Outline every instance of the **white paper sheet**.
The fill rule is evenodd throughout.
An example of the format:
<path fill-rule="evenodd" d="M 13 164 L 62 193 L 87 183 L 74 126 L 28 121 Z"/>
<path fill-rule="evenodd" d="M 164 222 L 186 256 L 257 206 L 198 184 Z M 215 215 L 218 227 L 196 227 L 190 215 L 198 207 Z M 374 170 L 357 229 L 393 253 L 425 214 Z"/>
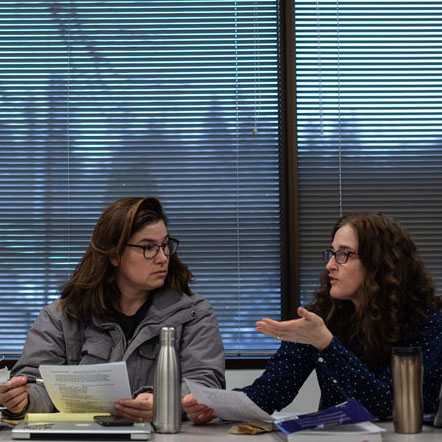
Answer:
<path fill-rule="evenodd" d="M 211 408 L 216 416 L 224 420 L 243 421 L 252 420 L 271 421 L 275 420 L 270 415 L 256 405 L 244 392 L 238 391 L 232 391 L 209 388 L 188 379 L 184 380 L 192 395 L 196 398 L 199 403 L 206 405 Z"/>
<path fill-rule="evenodd" d="M 6 367 L 4 367 L 0 369 L 0 385 L 8 385 L 9 383 L 10 373 L 8 368 Z"/>
<path fill-rule="evenodd" d="M 110 363 L 83 365 L 39 365 L 40 373 L 51 400 L 60 412 L 68 413 L 95 412 L 104 412 L 115 413 L 114 403 L 123 398 L 131 398 L 131 394 L 126 364 L 124 361 Z"/>

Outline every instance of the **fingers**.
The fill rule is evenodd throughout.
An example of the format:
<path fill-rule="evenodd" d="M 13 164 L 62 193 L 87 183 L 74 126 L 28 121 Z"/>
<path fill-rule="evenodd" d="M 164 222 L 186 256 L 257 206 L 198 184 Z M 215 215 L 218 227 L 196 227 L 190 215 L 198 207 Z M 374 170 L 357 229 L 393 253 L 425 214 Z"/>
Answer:
<path fill-rule="evenodd" d="M 199 404 L 195 397 L 191 394 L 188 394 L 183 397 L 182 402 L 183 409 L 189 408 Z"/>
<path fill-rule="evenodd" d="M 198 403 L 196 399 L 190 394 L 188 394 L 182 399 L 182 403 L 183 409 L 189 417 L 189 415 L 197 414 L 204 413 L 205 413 L 209 411 L 213 411 L 210 408 L 203 404 Z"/>
<path fill-rule="evenodd" d="M 257 321 L 259 322 L 256 322 L 256 330 L 261 333 L 265 334 L 269 336 L 274 336 L 274 334 L 273 330 L 269 328 L 264 324 L 261 323 L 261 321 Z"/>
<path fill-rule="evenodd" d="M 18 413 L 22 412 L 27 405 L 28 403 L 28 395 L 29 394 L 25 393 L 15 397 L 14 399 L 9 402 L 5 403 L 4 405 L 7 409 L 13 413 Z"/>
<path fill-rule="evenodd" d="M 0 403 L 10 411 L 14 413 L 19 413 L 27 406 L 28 402 L 28 398 L 30 387 L 27 383 L 27 376 L 20 376 L 9 379 L 8 385 L 0 386 Z"/>
<path fill-rule="evenodd" d="M 297 312 L 299 316 L 309 321 L 316 321 L 321 318 L 314 313 L 313 313 L 302 307 L 298 307 Z"/>
<path fill-rule="evenodd" d="M 152 422 L 153 418 L 153 395 L 150 393 L 142 393 L 134 399 L 122 399 L 114 405 L 116 410 L 119 415 L 135 422 L 146 421 Z M 196 424 L 204 424 L 217 417 L 213 414 L 213 410 L 203 404 L 199 404 L 192 394 L 188 394 L 183 398 L 182 403 L 183 409 L 191 421 Z"/>
<path fill-rule="evenodd" d="M 208 422 L 216 417 L 214 414 L 212 409 L 203 404 L 199 404 L 192 394 L 188 394 L 182 399 L 182 403 L 183 409 L 189 419 L 195 424 L 199 425 L 204 424 Z"/>
<path fill-rule="evenodd" d="M 278 321 L 268 318 L 263 318 L 262 320 L 258 321 L 266 325 L 271 326 L 278 326 L 280 323 L 280 321 Z"/>
<path fill-rule="evenodd" d="M 27 382 L 27 376 L 17 376 L 19 377 L 14 377 L 8 380 L 6 384 L 1 386 L 0 387 L 0 394 L 9 390 L 12 388 L 21 387 L 21 386 L 25 386 Z"/>
<path fill-rule="evenodd" d="M 208 409 L 193 413 L 187 413 L 188 418 L 196 425 L 203 425 L 216 418 L 216 416 L 214 415 L 212 410 Z"/>
<path fill-rule="evenodd" d="M 333 336 L 326 326 L 322 318 L 314 313 L 309 311 L 303 307 L 299 307 L 297 311 L 300 317 L 296 319 L 285 321 L 276 321 L 268 318 L 264 318 L 256 323 L 256 330 L 269 336 L 280 340 L 312 345 L 319 350 L 321 350 L 328 346 L 333 338 Z"/>
<path fill-rule="evenodd" d="M 256 322 L 256 330 L 267 335 L 277 339 L 295 342 L 308 343 L 304 341 L 309 339 L 312 328 L 323 325 L 322 319 L 318 316 L 302 307 L 298 307 L 298 313 L 301 318 L 284 321 L 276 321 L 268 318 L 264 318 L 261 320 Z"/>
<path fill-rule="evenodd" d="M 115 404 L 115 408 L 118 414 L 123 417 L 134 422 L 142 422 L 146 421 L 151 423 L 153 419 L 153 410 L 144 410 L 136 409 L 132 407 L 127 407 L 120 404 Z"/>
<path fill-rule="evenodd" d="M 267 335 L 276 339 L 282 340 L 286 338 L 289 334 L 291 326 L 291 321 L 277 321 L 267 318 L 265 318 L 256 322 L 256 330 Z"/>
<path fill-rule="evenodd" d="M 150 393 L 142 393 L 134 399 L 122 399 L 117 402 L 114 406 L 118 414 L 122 416 L 135 422 L 147 421 L 151 422 L 153 418 L 153 395 Z"/>

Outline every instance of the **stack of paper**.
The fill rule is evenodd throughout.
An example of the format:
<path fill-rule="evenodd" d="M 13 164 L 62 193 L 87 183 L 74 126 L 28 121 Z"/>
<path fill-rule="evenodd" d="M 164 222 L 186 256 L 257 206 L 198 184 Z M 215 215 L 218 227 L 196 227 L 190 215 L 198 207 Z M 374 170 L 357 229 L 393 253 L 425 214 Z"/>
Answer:
<path fill-rule="evenodd" d="M 287 434 L 281 431 L 275 434 L 283 441 L 308 442 L 382 442 L 381 432 L 385 430 L 370 422 L 361 422 L 363 423 L 341 425 L 323 429 L 298 431 Z"/>
<path fill-rule="evenodd" d="M 278 435 L 283 441 L 292 441 L 301 442 L 326 440 L 328 442 L 380 442 L 383 429 L 370 422 L 375 417 L 370 413 L 355 399 L 352 398 L 343 403 L 317 412 L 299 415 L 294 419 L 282 419 L 275 422 L 276 426 L 281 430 Z"/>

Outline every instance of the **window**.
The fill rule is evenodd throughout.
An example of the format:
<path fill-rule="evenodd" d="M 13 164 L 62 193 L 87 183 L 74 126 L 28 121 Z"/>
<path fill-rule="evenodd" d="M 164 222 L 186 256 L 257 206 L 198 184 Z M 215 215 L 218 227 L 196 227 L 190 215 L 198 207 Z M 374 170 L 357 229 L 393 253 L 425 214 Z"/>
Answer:
<path fill-rule="evenodd" d="M 264 316 L 279 317 L 281 308 L 281 254 L 278 23 L 278 1 L 71 1 L 11 1 L 0 4 L 0 237 L 0 352 L 20 352 L 29 327 L 42 307 L 58 297 L 60 287 L 68 279 L 87 245 L 95 222 L 104 208 L 117 198 L 131 195 L 158 196 L 165 206 L 173 235 L 180 239 L 180 254 L 197 278 L 193 289 L 208 298 L 216 311 L 227 352 L 230 356 L 272 352 L 279 343 L 255 332 L 255 320 Z"/>
<path fill-rule="evenodd" d="M 420 1 L 353 1 L 295 0 L 297 133 L 298 147 L 299 228 L 301 302 L 305 303 L 310 297 L 323 267 L 319 251 L 329 245 L 332 225 L 341 214 L 361 210 L 377 210 L 394 216 L 406 226 L 416 241 L 420 252 L 440 291 L 442 283 L 442 95 L 440 84 L 442 72 L 442 34 L 442 6 L 440 2 Z"/>

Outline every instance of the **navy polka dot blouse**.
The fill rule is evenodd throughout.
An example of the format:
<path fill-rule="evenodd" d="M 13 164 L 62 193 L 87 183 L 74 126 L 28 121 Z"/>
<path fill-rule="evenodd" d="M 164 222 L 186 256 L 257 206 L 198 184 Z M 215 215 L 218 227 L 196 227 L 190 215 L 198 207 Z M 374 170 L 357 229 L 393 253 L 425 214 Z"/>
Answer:
<path fill-rule="evenodd" d="M 370 412 L 381 420 L 392 416 L 392 382 L 390 364 L 381 365 L 375 371 L 371 370 L 359 359 L 358 355 L 347 350 L 337 338 L 333 338 L 329 346 L 320 352 L 310 345 L 282 341 L 280 348 L 270 360 L 264 373 L 249 386 L 242 389 L 255 403 L 270 414 L 290 404 L 312 371 L 316 370 L 321 393 L 321 408 L 326 408 L 340 403 L 350 398 L 355 398 L 367 408 Z M 428 321 L 419 332 L 414 334 L 396 346 L 418 346 L 422 348 L 424 368 L 423 381 L 424 413 L 434 413 L 437 407 L 442 378 L 442 312 L 433 311 L 428 314 Z"/>

